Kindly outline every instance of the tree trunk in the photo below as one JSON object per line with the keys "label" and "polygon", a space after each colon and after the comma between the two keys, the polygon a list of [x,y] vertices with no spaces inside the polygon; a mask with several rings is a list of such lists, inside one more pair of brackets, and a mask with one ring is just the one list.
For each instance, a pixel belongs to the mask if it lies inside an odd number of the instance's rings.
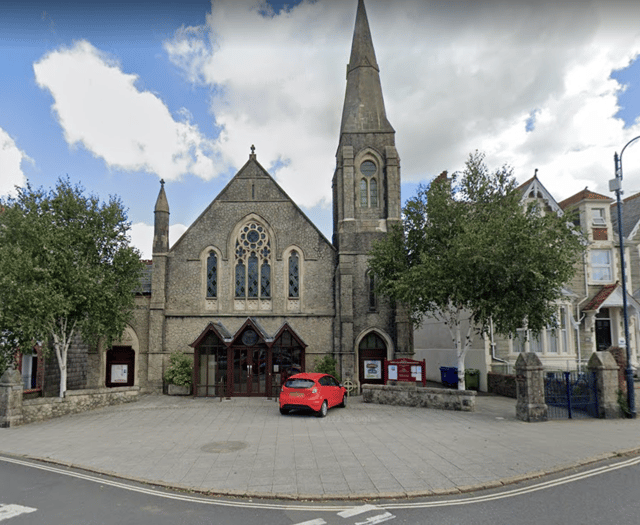
{"label": "tree trunk", "polygon": [[67,335],[66,331],[67,324],[66,319],[58,321],[60,324],[61,334],[53,333],[54,347],[60,372],[59,397],[64,399],[67,389],[67,366],[68,350],[74,333],[75,323]]}
{"label": "tree trunk", "polygon": [[466,390],[465,379],[465,360],[467,348],[465,347],[462,351],[458,351],[457,356],[458,381],[458,390]]}

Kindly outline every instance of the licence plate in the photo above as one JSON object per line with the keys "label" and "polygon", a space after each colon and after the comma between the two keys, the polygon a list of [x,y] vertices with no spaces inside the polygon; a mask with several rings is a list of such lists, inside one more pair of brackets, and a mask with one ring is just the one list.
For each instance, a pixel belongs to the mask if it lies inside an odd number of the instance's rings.
{"label": "licence plate", "polygon": [[302,393],[296,392],[292,392],[291,394],[290,392],[290,397],[302,397],[305,395]]}

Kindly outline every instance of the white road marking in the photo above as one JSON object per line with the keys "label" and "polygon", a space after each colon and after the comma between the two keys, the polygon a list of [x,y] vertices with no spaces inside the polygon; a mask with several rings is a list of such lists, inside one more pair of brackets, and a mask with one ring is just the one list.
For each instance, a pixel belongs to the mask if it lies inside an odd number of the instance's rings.
{"label": "white road marking", "polygon": [[317,519],[311,520],[299,523],[293,525],[326,525],[326,523],[323,519],[319,518]]}
{"label": "white road marking", "polygon": [[[107,479],[98,475],[89,475],[8,457],[0,456],[0,462],[6,462],[51,472],[122,489],[169,499],[204,504],[231,507],[254,508],[274,510],[318,511],[327,512],[345,511],[354,509],[353,505],[317,505],[261,503],[247,500],[234,501],[201,496],[191,496],[164,491]],[[464,505],[506,498],[547,489],[624,468],[640,464],[640,456],[631,459],[596,468],[580,473],[566,476],[553,480],[542,482],[525,487],[508,490],[493,494],[435,501],[424,501],[412,503],[385,503],[385,509],[410,509]]]}
{"label": "white road marking", "polygon": [[31,513],[37,511],[37,509],[13,504],[9,505],[9,504],[6,505],[0,504],[0,521],[1,521],[16,517],[23,514]]}
{"label": "white road marking", "polygon": [[370,517],[366,521],[362,522],[357,522],[353,525],[375,525],[395,518],[396,516],[386,511],[385,513]]}
{"label": "white road marking", "polygon": [[344,511],[338,512],[338,516],[345,518],[351,517],[360,514],[373,510],[377,510],[381,508],[374,505],[367,504],[358,507],[354,507]]}

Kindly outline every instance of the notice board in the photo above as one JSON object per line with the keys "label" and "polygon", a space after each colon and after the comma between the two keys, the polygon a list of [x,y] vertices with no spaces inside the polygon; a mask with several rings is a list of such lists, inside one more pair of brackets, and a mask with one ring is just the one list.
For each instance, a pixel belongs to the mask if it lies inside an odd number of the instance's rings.
{"label": "notice board", "polygon": [[409,382],[418,382],[422,383],[422,386],[426,386],[426,373],[425,360],[419,361],[406,358],[401,358],[394,360],[385,360],[385,372],[384,383],[387,385],[388,381]]}

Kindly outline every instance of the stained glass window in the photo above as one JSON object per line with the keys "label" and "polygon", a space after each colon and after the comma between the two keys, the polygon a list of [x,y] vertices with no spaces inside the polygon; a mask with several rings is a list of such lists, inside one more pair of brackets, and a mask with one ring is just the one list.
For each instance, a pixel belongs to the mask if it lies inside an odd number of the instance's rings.
{"label": "stained glass window", "polygon": [[[271,252],[269,238],[265,227],[256,222],[251,222],[242,228],[236,241],[235,257],[237,262],[236,269],[236,298],[271,298],[271,290],[270,259]],[[239,273],[243,272],[242,278]],[[241,281],[242,287],[238,286]]]}
{"label": "stained glass window", "polygon": [[245,278],[246,280],[244,260],[239,260],[236,265],[235,286],[235,297],[240,298],[245,297]]}
{"label": "stained glass window", "polygon": [[271,296],[270,287],[270,266],[265,259],[261,267],[261,287],[260,296],[263,298],[268,298]]}
{"label": "stained glass window", "polygon": [[363,178],[360,183],[360,206],[364,208],[368,207],[368,198],[367,183],[365,179]]}
{"label": "stained glass window", "polygon": [[378,196],[377,181],[374,177],[369,181],[370,199],[370,207],[374,208],[378,206]]}
{"label": "stained glass window", "polygon": [[299,257],[296,251],[292,251],[290,255],[289,260],[289,289],[288,296],[291,298],[299,298]]}
{"label": "stained glass window", "polygon": [[207,298],[217,298],[217,258],[214,252],[211,252],[207,259]]}
{"label": "stained glass window", "polygon": [[255,298],[253,297],[258,297],[258,259],[254,252],[249,256],[248,265],[248,297]]}

